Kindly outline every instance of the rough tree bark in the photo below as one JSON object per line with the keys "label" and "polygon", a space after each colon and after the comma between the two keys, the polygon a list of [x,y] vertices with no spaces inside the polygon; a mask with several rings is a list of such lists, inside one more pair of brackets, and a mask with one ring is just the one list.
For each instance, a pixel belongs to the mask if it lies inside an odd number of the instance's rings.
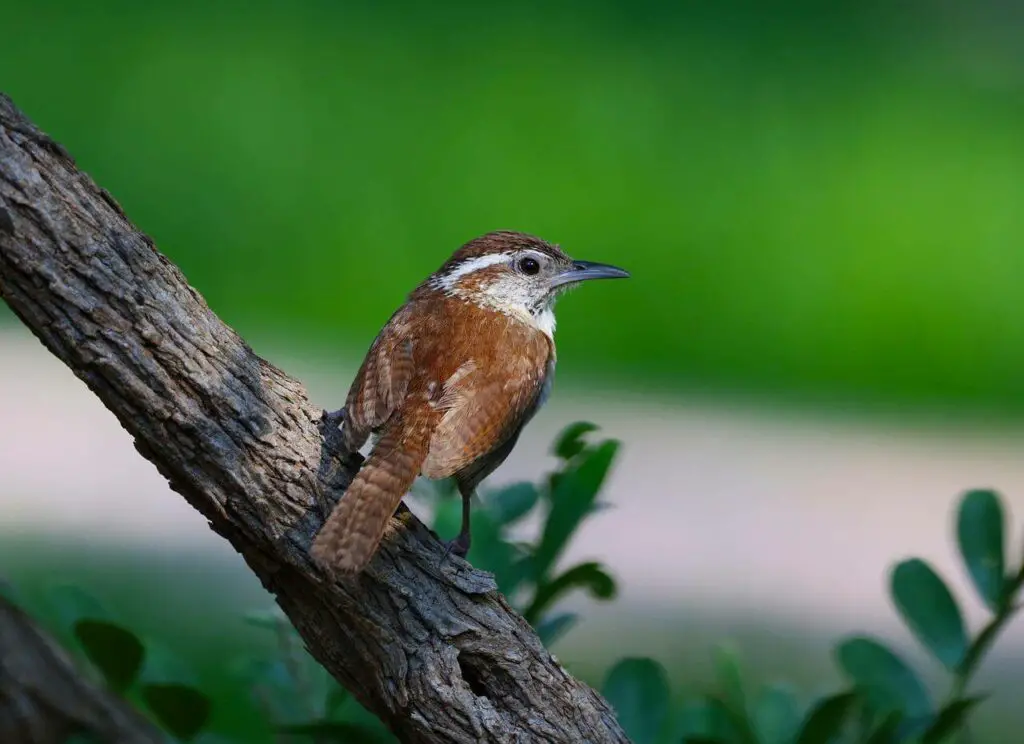
{"label": "rough tree bark", "polygon": [[352,477],[352,465],[334,455],[334,433],[321,424],[322,411],[310,403],[302,385],[253,353],[239,336],[215,316],[177,268],[155,249],[153,242],[130,223],[114,199],[78,170],[70,156],[0,94],[0,295],[46,347],[83,380],[135,439],[136,448],[245,560],[293,622],[314,657],[405,742],[627,742],[605,699],[567,673],[497,590],[491,576],[454,559],[442,560],[443,547],[411,513],[403,516],[367,571],[352,580],[331,580],[312,563],[307,548],[321,521],[317,503],[334,503]]}
{"label": "rough tree bark", "polygon": [[83,677],[58,644],[39,628],[22,611],[0,596],[0,741],[10,744],[63,744],[73,733],[86,732],[109,744],[164,744],[165,738],[161,732],[121,699]]}

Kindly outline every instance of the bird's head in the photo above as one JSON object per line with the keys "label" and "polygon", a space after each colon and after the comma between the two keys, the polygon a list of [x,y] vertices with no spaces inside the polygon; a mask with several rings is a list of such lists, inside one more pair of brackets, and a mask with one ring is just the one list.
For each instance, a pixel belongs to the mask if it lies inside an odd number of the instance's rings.
{"label": "bird's head", "polygon": [[460,247],[426,283],[430,288],[519,318],[535,325],[549,335],[553,334],[555,324],[553,310],[554,303],[559,294],[587,280],[629,277],[629,273],[615,266],[573,259],[558,247],[532,235],[510,231],[496,231],[479,237]]}

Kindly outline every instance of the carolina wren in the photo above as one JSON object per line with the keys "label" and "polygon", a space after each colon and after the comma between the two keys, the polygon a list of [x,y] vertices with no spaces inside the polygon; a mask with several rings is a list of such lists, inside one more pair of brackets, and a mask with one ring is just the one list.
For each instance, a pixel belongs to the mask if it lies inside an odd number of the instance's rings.
{"label": "carolina wren", "polygon": [[532,235],[498,230],[467,242],[410,294],[375,338],[349,391],[340,430],[346,452],[357,452],[373,434],[377,438],[372,450],[313,542],[312,555],[320,564],[347,574],[361,571],[374,555],[391,517],[419,473],[434,480],[454,476],[462,498],[462,527],[449,549],[462,557],[470,548],[470,500],[476,486],[509,456],[522,430],[548,396],[552,385],[555,360],[553,305],[559,294],[585,280],[629,277],[620,267],[570,259],[560,248]]}

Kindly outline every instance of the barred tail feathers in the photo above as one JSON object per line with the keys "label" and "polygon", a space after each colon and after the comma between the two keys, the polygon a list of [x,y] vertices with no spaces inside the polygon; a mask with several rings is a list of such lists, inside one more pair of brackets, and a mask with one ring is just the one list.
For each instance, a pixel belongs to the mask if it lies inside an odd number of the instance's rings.
{"label": "barred tail feathers", "polygon": [[311,551],[315,560],[324,566],[346,574],[358,573],[370,562],[385,532],[388,522],[420,472],[429,448],[430,432],[423,427],[405,425],[400,421],[393,423],[382,436],[314,540]]}

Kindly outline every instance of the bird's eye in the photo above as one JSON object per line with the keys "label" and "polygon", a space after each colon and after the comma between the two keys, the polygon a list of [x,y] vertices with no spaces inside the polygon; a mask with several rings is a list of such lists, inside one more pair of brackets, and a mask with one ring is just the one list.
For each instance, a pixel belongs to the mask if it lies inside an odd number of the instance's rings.
{"label": "bird's eye", "polygon": [[520,260],[518,265],[520,270],[525,274],[530,275],[536,275],[540,269],[540,264],[536,259],[529,257],[525,257]]}

